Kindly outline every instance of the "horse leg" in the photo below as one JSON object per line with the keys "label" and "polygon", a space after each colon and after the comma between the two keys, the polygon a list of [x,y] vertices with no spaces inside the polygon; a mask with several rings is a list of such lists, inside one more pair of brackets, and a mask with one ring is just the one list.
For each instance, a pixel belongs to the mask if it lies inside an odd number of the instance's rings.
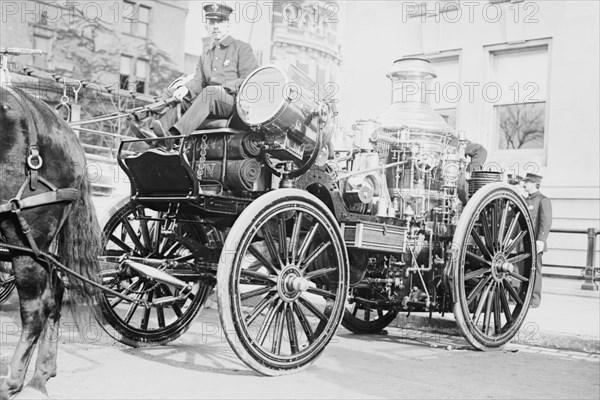
{"label": "horse leg", "polygon": [[64,292],[64,286],[62,281],[58,275],[53,274],[53,295],[54,299],[48,319],[43,333],[41,342],[39,344],[35,371],[32,378],[26,385],[42,393],[47,396],[47,392],[45,386],[48,380],[56,375],[57,371],[57,362],[56,364],[59,335],[59,324],[61,313],[62,300]]}
{"label": "horse leg", "polygon": [[0,381],[0,399],[4,400],[17,393],[22,389],[27,371],[33,352],[46,323],[54,299],[49,290],[48,272],[40,265],[29,257],[20,256],[13,258],[13,265],[18,293],[19,294],[22,329],[21,336],[11,360],[9,374]]}

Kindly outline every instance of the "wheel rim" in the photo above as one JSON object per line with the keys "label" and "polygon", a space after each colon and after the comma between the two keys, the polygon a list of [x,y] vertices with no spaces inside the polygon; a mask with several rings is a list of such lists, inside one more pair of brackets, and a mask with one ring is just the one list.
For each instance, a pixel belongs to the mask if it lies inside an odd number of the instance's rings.
{"label": "wheel rim", "polygon": [[[133,274],[125,269],[119,269],[119,258],[124,254],[134,257],[136,261],[149,265],[156,266],[162,261],[174,262],[170,267],[163,265],[159,267],[174,276],[191,284],[193,289],[186,299],[167,304],[162,307],[145,308],[106,293],[101,296],[101,303],[103,314],[111,325],[125,337],[125,341],[153,342],[162,343],[173,340],[184,332],[206,299],[212,287],[200,279],[200,275],[194,267],[195,257],[190,243],[201,240],[201,234],[193,220],[184,216],[179,220],[170,219],[167,223],[159,221],[163,213],[141,208],[135,211],[128,204],[122,213],[109,221],[105,229],[103,259],[110,268],[102,270],[102,282],[104,286],[139,300],[150,302],[171,297],[176,294],[178,288]],[[172,237],[169,232],[175,233]]]}
{"label": "wheel rim", "polygon": [[455,311],[455,315],[466,339],[477,348],[497,347],[509,341],[518,331],[526,315],[533,288],[536,269],[535,265],[537,258],[534,249],[534,236],[530,217],[524,200],[513,191],[499,189],[491,192],[470,215],[460,243],[455,243],[459,248],[458,259],[459,265],[456,269],[456,277],[458,285],[459,309]]}
{"label": "wheel rim", "polygon": [[232,300],[232,312],[236,329],[242,343],[250,355],[261,364],[274,369],[296,369],[312,361],[324,348],[339,326],[346,296],[347,281],[345,252],[336,233],[336,228],[327,217],[311,204],[295,201],[273,206],[263,211],[246,230],[234,259],[230,289]]}

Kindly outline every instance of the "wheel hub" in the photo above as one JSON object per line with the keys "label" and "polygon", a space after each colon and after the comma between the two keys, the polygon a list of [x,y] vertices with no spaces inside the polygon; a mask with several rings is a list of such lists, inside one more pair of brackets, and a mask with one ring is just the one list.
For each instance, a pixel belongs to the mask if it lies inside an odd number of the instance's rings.
{"label": "wheel hub", "polygon": [[510,273],[514,271],[514,266],[513,264],[506,261],[498,268],[500,272]]}
{"label": "wheel hub", "polygon": [[506,275],[512,273],[514,270],[514,266],[512,263],[508,262],[506,257],[503,253],[499,253],[495,255],[495,256],[492,262],[492,275],[495,280],[498,281],[502,280]]}
{"label": "wheel hub", "polygon": [[302,293],[307,291],[309,287],[309,281],[302,276],[300,269],[293,265],[284,268],[279,275],[277,287],[281,299],[286,302],[291,302],[296,300]]}

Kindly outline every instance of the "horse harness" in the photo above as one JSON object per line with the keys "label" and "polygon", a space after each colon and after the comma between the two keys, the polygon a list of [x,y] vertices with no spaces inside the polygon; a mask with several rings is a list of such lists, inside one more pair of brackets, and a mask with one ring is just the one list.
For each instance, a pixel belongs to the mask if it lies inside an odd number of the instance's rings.
{"label": "horse harness", "polygon": [[[37,142],[37,133],[35,121],[31,113],[22,102],[18,93],[17,93],[7,85],[1,85],[11,94],[22,109],[27,120],[27,127],[29,143],[27,147],[26,167],[27,167],[27,177],[14,197],[3,204],[0,204],[0,214],[11,212],[18,218],[22,233],[26,236],[28,243],[36,258],[40,256],[40,252],[34,239],[29,225],[21,213],[21,210],[62,202],[69,202],[68,206],[63,210],[60,227],[64,223],[70,211],[71,203],[77,199],[79,194],[79,190],[72,188],[57,189],[51,182],[38,175],[38,171],[42,165],[43,161]],[[38,186],[38,181],[50,190],[50,191],[23,198],[24,192],[28,185],[32,191],[36,191]],[[0,240],[0,248],[3,244]]]}
{"label": "horse harness", "polygon": [[[116,297],[139,304],[147,309],[151,306],[147,301],[139,299],[133,300],[124,294],[103,286],[76,272],[59,262],[55,256],[39,250],[31,232],[30,226],[21,214],[21,210],[61,202],[69,202],[64,210],[59,227],[63,225],[70,211],[72,204],[79,196],[79,190],[71,188],[58,189],[51,183],[37,173],[43,162],[37,143],[37,134],[35,121],[30,112],[20,100],[18,94],[6,85],[0,85],[9,91],[22,109],[27,119],[27,127],[29,138],[26,163],[28,171],[28,176],[18,191],[15,197],[0,205],[0,214],[11,212],[16,215],[22,230],[28,241],[29,248],[24,246],[9,244],[0,240],[0,249],[4,249],[32,255],[39,261],[48,266],[50,272],[56,268],[101,290]],[[29,184],[32,191],[36,190],[39,181],[51,191],[23,198],[23,193]]]}

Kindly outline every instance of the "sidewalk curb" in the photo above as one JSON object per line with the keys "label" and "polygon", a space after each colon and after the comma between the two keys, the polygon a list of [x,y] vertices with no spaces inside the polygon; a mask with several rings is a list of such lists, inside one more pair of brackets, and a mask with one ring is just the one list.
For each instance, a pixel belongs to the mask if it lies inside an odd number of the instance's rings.
{"label": "sidewalk curb", "polygon": [[589,291],[580,289],[558,288],[552,288],[554,287],[546,289],[544,288],[542,293],[554,294],[559,295],[575,297],[597,298],[600,299],[600,291]]}
{"label": "sidewalk curb", "polygon": [[[569,333],[546,331],[540,331],[535,323],[525,321],[520,330],[509,343],[537,347],[570,351],[583,352],[593,354],[600,354],[600,339],[596,337]],[[391,325],[403,329],[413,329],[463,337],[461,331],[453,320],[432,317],[430,321],[429,316],[413,315],[407,317],[404,315],[399,315]]]}

